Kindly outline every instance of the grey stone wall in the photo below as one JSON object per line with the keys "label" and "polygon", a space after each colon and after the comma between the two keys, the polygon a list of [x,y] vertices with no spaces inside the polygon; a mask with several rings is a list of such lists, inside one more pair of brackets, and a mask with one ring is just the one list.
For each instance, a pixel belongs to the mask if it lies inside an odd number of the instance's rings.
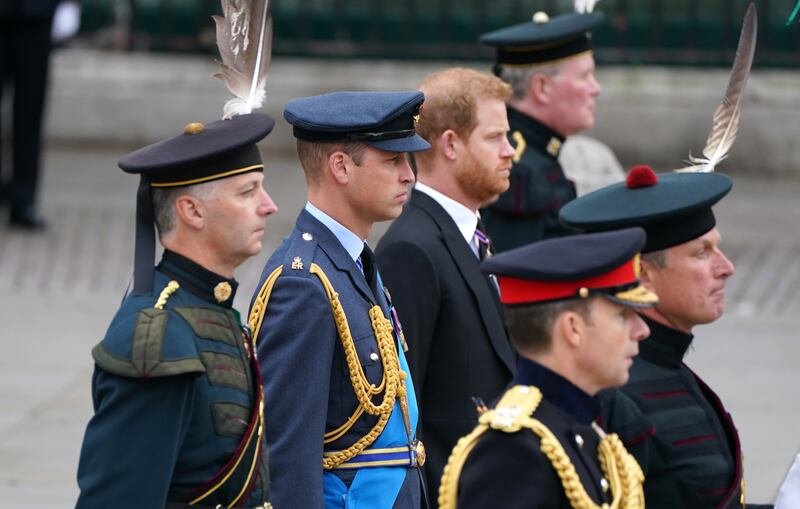
{"label": "grey stone wall", "polygon": [[[211,77],[216,68],[210,57],[62,50],[54,55],[48,121],[49,141],[56,144],[93,144],[142,145],[179,132],[189,121],[208,121],[219,118],[228,95],[223,83]],[[587,134],[609,145],[624,166],[646,162],[662,172],[680,166],[690,151],[699,155],[710,129],[713,111],[721,99],[728,77],[727,70],[616,67],[599,69],[598,76],[604,89],[597,106],[597,127]],[[795,110],[800,96],[800,73],[792,71],[757,71],[751,76],[743,109],[739,137],[728,160],[719,169],[727,173],[799,178],[800,145],[795,141],[800,133],[800,117]],[[344,89],[367,90],[392,90],[412,88],[427,74],[446,66],[442,63],[417,62],[274,59],[268,84],[268,104],[261,110],[280,119],[286,101],[294,97]],[[290,126],[279,120],[274,133],[265,141],[265,150],[294,151]],[[471,63],[471,68],[488,69],[485,63]]]}

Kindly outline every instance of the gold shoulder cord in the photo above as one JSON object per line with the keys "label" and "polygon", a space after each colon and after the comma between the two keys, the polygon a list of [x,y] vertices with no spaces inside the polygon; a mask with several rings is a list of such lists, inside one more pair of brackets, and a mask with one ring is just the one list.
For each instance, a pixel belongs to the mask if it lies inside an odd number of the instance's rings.
{"label": "gold shoulder cord", "polygon": [[480,417],[479,424],[473,432],[459,440],[450,457],[442,478],[439,496],[440,509],[456,509],[459,477],[468,456],[477,443],[480,436],[490,428],[512,433],[524,428],[531,429],[540,439],[540,450],[547,456],[560,478],[567,498],[574,509],[641,509],[645,507],[642,486],[644,476],[637,462],[626,450],[616,434],[606,435],[599,427],[593,426],[601,437],[598,453],[601,468],[610,485],[612,496],[611,504],[596,505],[586,492],[566,452],[553,433],[542,423],[530,416],[541,401],[541,393],[536,387],[515,386],[504,395],[496,409],[488,411]]}
{"label": "gold shoulder cord", "polygon": [[172,294],[178,290],[180,286],[178,282],[172,279],[162,291],[159,296],[155,305],[154,304],[154,308],[159,309],[163,309],[168,299]]}
{"label": "gold shoulder cord", "polygon": [[[370,317],[380,353],[383,370],[383,376],[380,385],[371,384],[365,374],[357,353],[347,320],[336,291],[322,269],[313,262],[310,267],[310,273],[315,275],[321,282],[329,300],[340,341],[343,347],[351,383],[359,404],[349,419],[342,426],[324,434],[323,443],[333,442],[345,434],[357,421],[364,412],[378,416],[378,421],[369,432],[349,447],[322,459],[323,469],[332,469],[358,455],[379,437],[386,425],[393,409],[396,398],[406,396],[405,382],[406,374],[400,369],[398,354],[393,340],[391,323],[384,316],[380,307],[376,305],[369,310]],[[271,293],[278,278],[282,272],[282,266],[275,269],[266,280],[256,298],[248,321],[254,338],[258,337]],[[384,392],[382,402],[378,406],[372,402],[372,397]]]}

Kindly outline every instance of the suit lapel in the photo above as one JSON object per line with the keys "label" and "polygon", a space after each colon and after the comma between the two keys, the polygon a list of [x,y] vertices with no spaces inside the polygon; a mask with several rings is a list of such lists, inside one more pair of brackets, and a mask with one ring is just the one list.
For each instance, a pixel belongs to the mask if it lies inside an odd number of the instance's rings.
{"label": "suit lapel", "polygon": [[452,219],[447,213],[432,197],[413,189],[409,205],[416,207],[424,211],[430,216],[440,229],[446,247],[468,287],[478,303],[478,309],[492,345],[498,356],[507,367],[510,373],[514,373],[514,354],[505,332],[505,328],[501,318],[502,314],[495,311],[499,309],[496,292],[488,285],[492,284],[481,271],[477,259]]}
{"label": "suit lapel", "polygon": [[333,233],[327,227],[305,210],[303,210],[298,217],[296,228],[302,233],[311,233],[317,240],[318,245],[325,253],[338,270],[347,274],[353,285],[366,300],[373,304],[376,300],[363,275],[358,267]]}

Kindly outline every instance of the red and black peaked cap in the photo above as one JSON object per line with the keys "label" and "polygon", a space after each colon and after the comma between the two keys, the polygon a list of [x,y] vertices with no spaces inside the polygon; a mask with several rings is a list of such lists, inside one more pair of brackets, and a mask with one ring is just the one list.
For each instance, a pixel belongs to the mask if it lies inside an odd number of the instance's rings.
{"label": "red and black peaked cap", "polygon": [[561,237],[537,242],[498,254],[487,259],[481,265],[482,271],[497,276],[502,304],[510,305],[545,303],[601,295],[620,304],[632,307],[651,307],[657,303],[657,296],[639,284],[639,252],[645,244],[645,231],[640,228],[628,228],[617,231]]}

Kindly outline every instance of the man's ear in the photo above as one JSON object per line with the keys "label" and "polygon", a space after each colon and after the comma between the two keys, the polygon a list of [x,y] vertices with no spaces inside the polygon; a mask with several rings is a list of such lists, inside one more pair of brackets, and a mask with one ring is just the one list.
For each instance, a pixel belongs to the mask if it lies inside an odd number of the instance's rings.
{"label": "man's ear", "polygon": [[586,338],[586,322],[581,314],[576,312],[567,310],[560,313],[556,319],[554,326],[572,349],[577,349],[582,345]]}
{"label": "man's ear", "polygon": [[457,158],[462,141],[457,133],[451,129],[446,129],[440,136],[438,146],[445,158],[450,161],[454,161]]}
{"label": "man's ear", "polygon": [[325,169],[332,177],[336,182],[342,185],[347,184],[350,180],[352,168],[355,164],[347,154],[340,150],[337,150],[329,155]]}
{"label": "man's ear", "polygon": [[191,228],[198,230],[203,228],[205,224],[206,214],[206,210],[202,201],[196,197],[186,194],[179,195],[175,202],[175,211],[178,220],[184,223]]}
{"label": "man's ear", "polygon": [[538,73],[532,76],[530,80],[529,93],[538,103],[545,104],[549,104],[551,101],[550,91],[552,84],[550,79],[546,74]]}
{"label": "man's ear", "polygon": [[639,263],[640,273],[639,277],[640,279],[640,283],[647,289],[654,292],[653,279],[655,272],[659,269],[650,263],[640,258]]}

